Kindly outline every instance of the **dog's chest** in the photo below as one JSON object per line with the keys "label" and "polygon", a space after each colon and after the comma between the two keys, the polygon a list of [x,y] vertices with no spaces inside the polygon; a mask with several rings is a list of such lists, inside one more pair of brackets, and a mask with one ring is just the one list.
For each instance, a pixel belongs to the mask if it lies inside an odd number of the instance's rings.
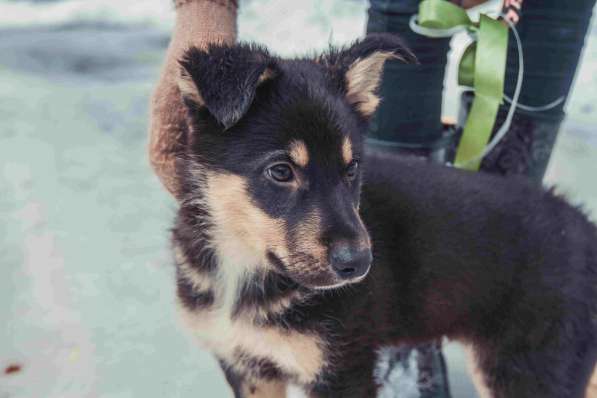
{"label": "dog's chest", "polygon": [[320,372],[324,364],[323,342],[319,336],[284,329],[274,326],[265,326],[257,325],[242,314],[232,318],[230,308],[215,305],[209,308],[194,311],[181,305],[181,310],[185,324],[190,328],[193,334],[205,348],[211,351],[219,358],[241,371],[245,371],[250,374],[258,374],[272,369],[254,369],[260,366],[272,367],[293,378],[299,383],[306,384],[312,383]]}

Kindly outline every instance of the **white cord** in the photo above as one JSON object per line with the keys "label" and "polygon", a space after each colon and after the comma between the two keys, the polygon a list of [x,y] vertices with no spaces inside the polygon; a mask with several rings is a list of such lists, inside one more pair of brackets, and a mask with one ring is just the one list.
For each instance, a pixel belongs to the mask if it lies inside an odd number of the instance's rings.
{"label": "white cord", "polygon": [[[541,112],[550,110],[558,106],[564,102],[566,98],[565,96],[561,96],[561,97],[554,101],[545,105],[541,106],[532,106],[519,103],[517,105],[518,108],[529,112]],[[504,94],[504,100],[511,104],[513,99]]]}

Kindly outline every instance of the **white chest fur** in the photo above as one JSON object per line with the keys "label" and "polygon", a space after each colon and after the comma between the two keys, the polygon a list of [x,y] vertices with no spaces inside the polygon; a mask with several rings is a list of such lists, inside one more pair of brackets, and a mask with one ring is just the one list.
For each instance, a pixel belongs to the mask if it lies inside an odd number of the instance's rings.
{"label": "white chest fur", "polygon": [[[220,273],[215,284],[204,281],[195,281],[196,286],[210,285],[214,290],[215,301],[211,306],[197,310],[191,310],[180,303],[179,308],[181,317],[185,325],[202,346],[230,364],[234,364],[236,354],[240,352],[256,359],[267,359],[285,373],[293,377],[300,384],[308,384],[314,381],[324,364],[323,343],[319,336],[301,333],[272,326],[255,325],[254,318],[255,310],[232,317],[233,308],[238,297],[239,287],[247,275],[243,272],[227,272],[223,270],[240,269],[226,264],[221,264]],[[192,272],[187,267],[185,271]]]}
{"label": "white chest fur", "polygon": [[230,362],[234,361],[235,353],[239,350],[253,357],[267,359],[277,366],[286,373],[295,377],[297,382],[301,384],[307,384],[313,382],[323,365],[323,357],[322,342],[317,336],[288,331],[269,326],[265,327],[255,325],[251,322],[240,317],[232,321],[229,311],[224,307],[201,311],[191,311],[182,306],[179,306],[185,324],[203,347],[211,351],[219,357]]}

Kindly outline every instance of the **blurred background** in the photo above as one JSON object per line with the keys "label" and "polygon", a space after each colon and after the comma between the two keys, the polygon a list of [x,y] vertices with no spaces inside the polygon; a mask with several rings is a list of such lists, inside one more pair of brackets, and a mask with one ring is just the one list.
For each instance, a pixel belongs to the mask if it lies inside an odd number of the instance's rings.
{"label": "blurred background", "polygon": [[[194,345],[177,323],[174,304],[173,266],[169,247],[169,229],[177,206],[152,173],[147,160],[148,98],[158,75],[175,16],[170,0],[0,0],[0,398],[46,398],[213,397],[229,396],[229,390],[215,360]],[[262,42],[281,55],[302,54],[327,47],[329,42],[344,43],[364,34],[367,0],[240,0],[239,39]],[[546,180],[597,219],[597,28],[593,22],[567,111],[568,117],[558,139]],[[446,347],[453,397],[474,397],[459,345],[448,343]],[[458,94],[453,61],[446,78],[444,115],[457,115]],[[463,37],[455,37],[451,60],[462,50]]]}

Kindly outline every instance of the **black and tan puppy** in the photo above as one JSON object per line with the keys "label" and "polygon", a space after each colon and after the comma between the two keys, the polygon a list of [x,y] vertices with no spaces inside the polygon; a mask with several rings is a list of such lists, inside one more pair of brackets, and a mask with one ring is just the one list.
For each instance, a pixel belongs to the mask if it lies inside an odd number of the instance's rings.
{"label": "black and tan puppy", "polygon": [[377,389],[374,368],[380,348],[446,336],[471,344],[493,398],[580,398],[595,362],[597,317],[597,231],[584,215],[561,199],[522,180],[466,172],[364,151],[363,135],[379,101],[376,91],[386,59],[413,60],[395,36],[376,35],[313,59],[279,59],[256,45],[212,46],[205,52],[191,48],[182,62],[180,88],[190,117],[185,152],[177,168],[185,191],[172,237],[177,258],[178,297],[183,318],[201,343],[217,356],[237,397],[282,397],[287,383],[299,384],[311,397],[374,397]]}

